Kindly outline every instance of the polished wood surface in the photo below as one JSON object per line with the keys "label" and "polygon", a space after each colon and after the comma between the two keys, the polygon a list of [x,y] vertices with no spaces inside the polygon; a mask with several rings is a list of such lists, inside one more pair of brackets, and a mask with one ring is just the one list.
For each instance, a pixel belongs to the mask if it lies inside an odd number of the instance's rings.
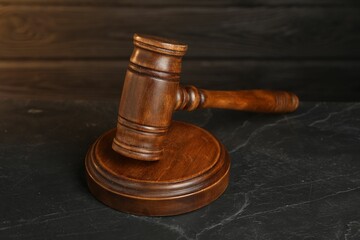
{"label": "polished wood surface", "polygon": [[107,205],[118,210],[138,215],[163,216],[179,214],[192,211],[208,204],[218,198],[226,188],[228,184],[230,163],[228,154],[224,147],[216,138],[206,131],[193,125],[174,121],[169,129],[166,141],[164,143],[164,155],[162,161],[151,162],[137,161],[119,154],[111,149],[111,142],[115,135],[115,129],[105,133],[93,144],[88,153],[86,160],[87,179],[90,190],[98,199]]}
{"label": "polished wood surface", "polygon": [[187,49],[187,45],[172,40],[142,35],[134,34],[134,48],[126,75],[119,107],[119,113],[116,136],[113,143],[113,149],[120,154],[140,160],[151,161],[159,160],[162,156],[163,152],[163,144],[168,130],[171,123],[172,116],[176,102],[176,94],[179,86],[181,67],[181,58],[185,53]]}
{"label": "polished wood surface", "polygon": [[238,110],[254,112],[275,113],[282,113],[293,112],[298,108],[299,100],[295,94],[289,92],[281,91],[257,90],[222,91],[211,91],[197,88],[193,86],[189,86],[187,87],[179,87],[177,94],[177,104],[175,108],[177,111],[178,109],[191,111],[200,108],[217,108]]}
{"label": "polished wood surface", "polygon": [[166,138],[168,129],[171,123],[172,115],[175,110],[194,110],[198,108],[222,108],[257,112],[282,113],[295,111],[298,106],[298,98],[294,94],[281,91],[267,91],[263,90],[241,91],[213,91],[198,89],[194,86],[184,87],[179,86],[182,62],[182,58],[186,53],[187,45],[173,40],[151,36],[134,34],[134,48],[126,74],[120,102],[116,136],[112,146],[115,151],[125,156],[144,161],[156,161],[162,159],[163,151],[163,144]]}

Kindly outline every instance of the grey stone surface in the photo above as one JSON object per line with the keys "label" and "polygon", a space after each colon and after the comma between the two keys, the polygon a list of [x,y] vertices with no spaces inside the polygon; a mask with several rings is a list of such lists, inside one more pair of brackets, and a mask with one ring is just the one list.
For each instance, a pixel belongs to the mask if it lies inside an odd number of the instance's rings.
{"label": "grey stone surface", "polygon": [[297,112],[283,115],[246,113],[222,110],[206,110],[176,113],[174,119],[191,122],[209,130],[223,142],[230,153],[232,162],[230,185],[224,194],[211,205],[190,213],[172,217],[139,217],[115,211],[98,202],[88,191],[85,182],[83,161],[88,147],[101,133],[116,126],[117,102],[62,101],[41,101],[0,99],[0,239],[243,239],[325,239],[360,240],[360,103],[302,103]]}

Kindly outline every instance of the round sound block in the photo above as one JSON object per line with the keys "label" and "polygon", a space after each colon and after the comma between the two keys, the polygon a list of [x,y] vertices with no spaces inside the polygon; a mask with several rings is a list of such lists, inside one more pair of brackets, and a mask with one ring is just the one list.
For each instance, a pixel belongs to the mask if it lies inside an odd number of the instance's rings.
{"label": "round sound block", "polygon": [[117,210],[138,215],[158,216],[177,215],[203,207],[216,199],[224,192],[228,184],[230,163],[228,154],[224,147],[215,137],[205,130],[193,125],[174,121],[170,127],[164,147],[164,158],[158,161],[146,162],[125,157],[117,153],[111,148],[116,129],[112,129],[99,137],[89,150],[85,161],[88,185],[91,192],[96,198],[105,204]]}

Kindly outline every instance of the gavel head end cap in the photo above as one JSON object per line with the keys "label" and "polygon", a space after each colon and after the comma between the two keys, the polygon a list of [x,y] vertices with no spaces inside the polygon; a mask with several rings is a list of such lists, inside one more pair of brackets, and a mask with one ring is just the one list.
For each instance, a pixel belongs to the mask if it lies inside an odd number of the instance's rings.
{"label": "gavel head end cap", "polygon": [[160,53],[178,56],[182,56],[186,54],[187,48],[188,48],[186,44],[179,42],[175,40],[165,38],[154,36],[142,34],[134,34],[134,45],[143,48]]}

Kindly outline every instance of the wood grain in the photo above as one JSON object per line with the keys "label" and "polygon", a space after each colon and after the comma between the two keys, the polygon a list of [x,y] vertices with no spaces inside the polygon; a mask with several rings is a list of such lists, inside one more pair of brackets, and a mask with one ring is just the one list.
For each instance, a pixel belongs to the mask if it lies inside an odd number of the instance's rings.
{"label": "wood grain", "polygon": [[[226,61],[200,61],[190,60],[184,62],[180,81],[184,85],[195,85],[201,88],[230,90],[243,89],[276,89],[294,91],[302,100],[313,101],[317,100],[330,101],[354,101],[359,100],[358,92],[360,91],[359,83],[360,69],[360,62],[332,61],[239,61],[232,60]],[[113,99],[118,102],[126,70],[129,61],[18,61],[0,62],[0,95],[5,95],[32,98],[83,99]]]}
{"label": "wood grain", "polygon": [[240,7],[232,8],[205,8],[177,7],[159,8],[93,7],[89,6],[75,7],[54,6],[50,7],[34,6],[10,6],[0,8],[0,59],[82,59],[86,58],[107,59],[128,59],[132,48],[130,40],[134,31],[178,39],[190,46],[187,57],[197,59],[234,58],[257,59],[261,58],[276,59],[358,59],[360,55],[360,49],[358,45],[360,38],[360,32],[356,30],[360,27],[360,16],[358,8],[305,8],[301,7],[285,8],[244,8]]}
{"label": "wood grain", "polygon": [[299,100],[297,96],[291,92],[268,90],[244,90],[228,91],[199,89],[194,86],[186,86],[184,87],[180,86],[177,93],[177,103],[175,109],[180,110],[192,111],[197,109],[206,108],[217,108],[252,112],[275,113],[287,113],[295,111],[299,105]]}
{"label": "wood grain", "polygon": [[0,4],[6,4],[43,5],[81,5],[118,6],[154,6],[158,7],[169,6],[295,6],[330,6],[359,5],[358,1],[354,0],[286,0],[208,0],[204,1],[182,0],[162,1],[164,0],[150,0],[152,1],[144,0],[135,1],[127,0],[108,0],[104,1],[98,0],[0,0]]}
{"label": "wood grain", "polygon": [[204,206],[217,199],[225,190],[229,181],[229,171],[230,165],[229,156],[225,148],[215,137],[205,130],[190,124],[174,121],[171,125],[167,138],[167,143],[164,147],[164,159],[156,162],[142,162],[120,155],[111,149],[111,143],[115,133],[114,129],[103,134],[90,148],[85,160],[87,180],[90,191],[96,198],[105,204],[117,210],[139,215],[158,216],[164,216],[180,214],[194,210]]}

